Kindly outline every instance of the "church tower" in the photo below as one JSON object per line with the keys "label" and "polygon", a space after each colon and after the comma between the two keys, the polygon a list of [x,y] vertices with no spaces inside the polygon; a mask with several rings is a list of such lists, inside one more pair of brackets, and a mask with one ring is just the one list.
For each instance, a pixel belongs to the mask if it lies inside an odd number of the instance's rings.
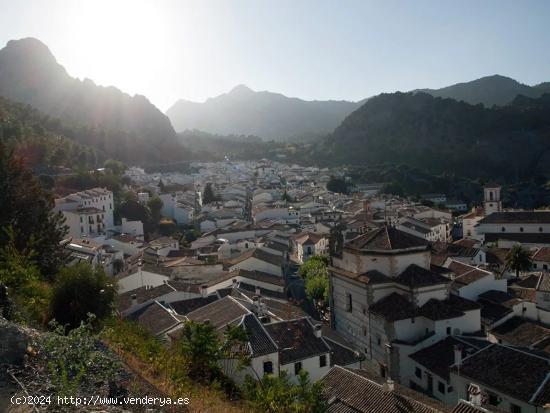
{"label": "church tower", "polygon": [[501,191],[501,187],[493,184],[494,185],[487,185],[484,189],[484,211],[486,216],[494,212],[501,212],[502,210]]}

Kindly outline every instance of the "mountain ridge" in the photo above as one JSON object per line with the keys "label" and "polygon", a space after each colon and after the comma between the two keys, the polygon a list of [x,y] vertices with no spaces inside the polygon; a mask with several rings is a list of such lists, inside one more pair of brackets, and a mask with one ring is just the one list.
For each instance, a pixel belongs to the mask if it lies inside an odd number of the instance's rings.
{"label": "mountain ridge", "polygon": [[472,104],[482,104],[488,108],[494,105],[501,106],[509,104],[519,95],[535,98],[539,97],[545,93],[550,93],[550,82],[544,82],[531,86],[521,83],[514,79],[506,76],[495,74],[496,75],[486,76],[470,81],[462,82],[436,89],[427,88],[413,90],[412,92],[416,93],[420,92],[427,93],[435,97],[450,98]]}
{"label": "mountain ridge", "polygon": [[346,116],[361,105],[361,101],[357,102],[330,100],[325,101],[319,100],[309,101],[294,97],[288,97],[282,94],[268,91],[255,91],[243,84],[234,87],[226,93],[207,99],[203,102],[195,102],[183,99],[179,100],[166,111],[176,131],[181,132],[188,130],[201,130],[208,133],[223,135],[253,135],[268,139],[281,141],[298,137],[325,135],[333,131]]}
{"label": "mountain ridge", "polygon": [[[81,80],[70,76],[67,71],[56,59],[47,46],[35,37],[16,40],[11,40],[0,51],[0,95],[13,101],[28,104],[45,114],[61,120],[64,124],[98,131],[91,142],[82,142],[91,145],[118,159],[133,159],[142,160],[150,155],[159,159],[164,155],[173,156],[175,150],[181,152],[176,134],[168,118],[143,95],[130,95],[113,86],[99,86],[89,79]],[[163,152],[170,147],[168,153]]]}

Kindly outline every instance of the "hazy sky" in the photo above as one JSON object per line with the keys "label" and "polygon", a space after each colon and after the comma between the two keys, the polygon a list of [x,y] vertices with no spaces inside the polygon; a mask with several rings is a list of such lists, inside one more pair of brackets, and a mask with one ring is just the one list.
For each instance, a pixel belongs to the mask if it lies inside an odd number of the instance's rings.
{"label": "hazy sky", "polygon": [[428,87],[438,87],[497,73],[509,76],[528,84],[550,81],[550,1],[426,0],[395,1],[297,0],[149,0],[0,0],[0,48],[9,40],[32,36],[46,43],[59,61],[72,76],[91,79],[101,85],[113,85],[130,94],[143,94],[164,111],[179,98],[199,101],[225,92],[242,82],[255,90],[268,90],[306,99],[343,99],[358,100],[381,92]]}

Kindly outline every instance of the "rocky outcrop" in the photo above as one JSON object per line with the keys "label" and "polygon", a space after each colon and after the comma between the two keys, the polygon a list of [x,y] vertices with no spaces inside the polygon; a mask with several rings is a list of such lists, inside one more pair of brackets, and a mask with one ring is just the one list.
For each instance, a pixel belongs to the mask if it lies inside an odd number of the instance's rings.
{"label": "rocky outcrop", "polygon": [[26,332],[20,327],[12,323],[1,317],[0,318],[0,364],[22,364],[27,347],[29,343],[29,338]]}

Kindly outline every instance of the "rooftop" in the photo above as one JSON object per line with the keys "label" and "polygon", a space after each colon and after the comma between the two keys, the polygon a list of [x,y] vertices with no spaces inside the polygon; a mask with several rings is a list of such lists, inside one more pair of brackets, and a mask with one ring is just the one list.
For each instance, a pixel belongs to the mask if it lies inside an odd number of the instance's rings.
{"label": "rooftop", "polygon": [[353,239],[346,244],[346,248],[363,251],[375,251],[387,252],[411,249],[428,249],[429,244],[426,240],[406,233],[389,226],[386,226],[370,231]]}
{"label": "rooftop", "polygon": [[450,409],[437,401],[414,391],[396,384],[393,392],[386,389],[384,385],[348,369],[335,365],[320,381],[323,388],[324,397],[328,404],[328,413],[439,413],[450,412]]}
{"label": "rooftop", "polygon": [[550,384],[547,378],[550,371],[549,359],[531,354],[522,350],[497,344],[493,344],[464,359],[459,374],[454,366],[451,371],[455,374],[466,377],[476,383],[493,389],[504,394],[527,403],[543,406],[550,401]]}

